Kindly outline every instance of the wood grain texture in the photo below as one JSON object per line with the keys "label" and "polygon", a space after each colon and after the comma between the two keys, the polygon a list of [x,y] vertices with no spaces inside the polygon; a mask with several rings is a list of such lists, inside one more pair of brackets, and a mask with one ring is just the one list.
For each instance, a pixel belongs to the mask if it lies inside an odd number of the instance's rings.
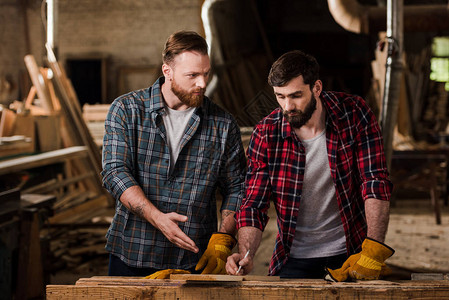
{"label": "wood grain texture", "polygon": [[170,277],[171,280],[176,280],[197,281],[205,281],[224,282],[234,282],[243,281],[243,276],[222,275],[218,274],[171,274]]}
{"label": "wood grain texture", "polygon": [[207,284],[190,283],[183,280],[151,280],[134,277],[111,277],[96,276],[96,277],[79,279],[75,285],[47,285],[47,300],[58,299],[180,299],[186,300],[211,299],[280,299],[367,299],[371,300],[380,299],[447,299],[449,294],[449,280],[435,281],[376,281],[345,283],[332,283],[321,280],[287,280],[283,279],[274,282],[250,281],[224,282],[214,282]]}

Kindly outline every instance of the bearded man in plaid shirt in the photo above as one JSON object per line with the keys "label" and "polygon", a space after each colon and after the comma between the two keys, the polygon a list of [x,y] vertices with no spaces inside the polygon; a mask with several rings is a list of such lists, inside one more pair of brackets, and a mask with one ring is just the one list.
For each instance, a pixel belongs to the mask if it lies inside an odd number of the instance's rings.
{"label": "bearded man in plaid shirt", "polygon": [[[389,179],[384,153],[381,131],[374,115],[363,99],[357,96],[339,92],[325,92],[319,76],[319,66],[315,58],[296,49],[283,55],[272,66],[268,78],[280,107],[276,109],[255,126],[247,151],[248,169],[246,180],[246,195],[236,215],[238,234],[239,252],[229,256],[226,267],[228,274],[236,274],[239,266],[243,266],[238,275],[248,274],[252,269],[253,258],[260,243],[263,231],[268,221],[267,211],[271,199],[277,212],[278,231],[268,275],[278,275],[282,278],[324,278],[335,281],[343,281],[353,279],[377,279],[389,271],[384,262],[395,251],[384,244],[389,218],[389,201],[393,185]],[[249,249],[250,254],[244,258]]]}
{"label": "bearded man in plaid shirt", "polygon": [[[164,279],[175,273],[200,272],[204,274],[224,274],[227,257],[236,243],[234,236],[236,230],[234,214],[241,203],[244,183],[245,159],[239,128],[234,118],[204,95],[210,72],[210,65],[207,42],[195,32],[182,31],[172,34],[167,40],[163,53],[162,76],[150,87],[128,93],[116,99],[111,106],[105,122],[105,132],[103,150],[103,184],[116,200],[116,211],[107,235],[106,250],[110,252],[109,276],[146,276],[151,279]],[[215,196],[217,188],[223,197],[221,204],[221,226],[217,228],[217,202]]]}

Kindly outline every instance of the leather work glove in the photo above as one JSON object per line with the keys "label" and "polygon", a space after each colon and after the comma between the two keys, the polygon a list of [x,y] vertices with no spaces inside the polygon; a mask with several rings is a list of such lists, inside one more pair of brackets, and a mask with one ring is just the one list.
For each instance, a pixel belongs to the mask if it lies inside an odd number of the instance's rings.
{"label": "leather work glove", "polygon": [[167,269],[159,271],[158,271],[149,275],[143,278],[148,279],[168,279],[170,278],[170,274],[191,274],[191,272],[186,270],[176,269]]}
{"label": "leather work glove", "polygon": [[391,273],[391,270],[385,265],[384,261],[394,254],[394,250],[386,245],[369,238],[366,238],[362,244],[362,252],[350,256],[344,263],[340,269],[333,270],[326,267],[327,274],[325,277],[326,280],[337,282],[345,281],[349,278],[360,280],[377,280],[381,276],[387,275]]}
{"label": "leather work glove", "polygon": [[224,233],[213,233],[209,241],[208,246],[195,268],[196,271],[200,270],[204,268],[201,274],[226,274],[225,264],[226,265],[227,258],[232,252],[233,247],[236,245],[237,241],[232,235]]}

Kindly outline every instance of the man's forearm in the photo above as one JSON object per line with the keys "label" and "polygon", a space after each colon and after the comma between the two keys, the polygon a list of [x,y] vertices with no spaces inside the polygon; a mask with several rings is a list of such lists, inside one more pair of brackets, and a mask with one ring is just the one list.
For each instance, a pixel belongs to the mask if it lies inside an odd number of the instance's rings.
{"label": "man's forearm", "polygon": [[250,256],[253,258],[260,244],[262,238],[262,234],[263,232],[259,229],[255,227],[247,226],[244,227],[241,227],[238,231],[238,237],[239,253],[242,255],[246,254],[247,251],[250,250]]}
{"label": "man's forearm", "polygon": [[367,223],[368,229],[367,236],[375,240],[384,243],[386,234],[388,228],[389,218],[389,201],[384,201],[372,198],[370,198],[365,201],[365,212]]}
{"label": "man's forearm", "polygon": [[146,220],[154,225],[153,219],[155,214],[160,213],[160,212],[146,197],[142,190],[139,186],[132,186],[123,192],[120,198],[120,200],[123,204],[129,210],[134,214],[140,217],[141,219]]}
{"label": "man's forearm", "polygon": [[223,210],[221,214],[222,215],[222,219],[220,227],[218,231],[223,233],[227,233],[232,235],[235,236],[236,232],[236,226],[235,217],[234,219],[235,212],[233,211],[227,210]]}

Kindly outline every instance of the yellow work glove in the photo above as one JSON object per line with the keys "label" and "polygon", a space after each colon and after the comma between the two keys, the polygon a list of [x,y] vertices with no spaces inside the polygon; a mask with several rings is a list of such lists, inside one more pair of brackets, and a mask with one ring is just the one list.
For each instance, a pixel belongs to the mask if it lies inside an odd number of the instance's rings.
{"label": "yellow work glove", "polygon": [[369,238],[366,238],[362,244],[362,252],[350,256],[344,263],[340,269],[333,270],[326,267],[327,274],[325,278],[326,280],[342,282],[349,278],[361,280],[377,280],[381,276],[387,275],[392,272],[384,263],[385,260],[394,254],[394,250],[386,245]]}
{"label": "yellow work glove", "polygon": [[167,269],[159,271],[158,271],[149,275],[143,278],[148,279],[168,279],[170,278],[170,274],[191,274],[191,272],[186,270],[176,269]]}
{"label": "yellow work glove", "polygon": [[225,266],[226,264],[227,258],[232,252],[233,247],[235,246],[237,242],[235,238],[231,235],[224,233],[214,233],[211,237],[209,241],[208,246],[195,268],[196,271],[203,269],[202,274],[226,274]]}

